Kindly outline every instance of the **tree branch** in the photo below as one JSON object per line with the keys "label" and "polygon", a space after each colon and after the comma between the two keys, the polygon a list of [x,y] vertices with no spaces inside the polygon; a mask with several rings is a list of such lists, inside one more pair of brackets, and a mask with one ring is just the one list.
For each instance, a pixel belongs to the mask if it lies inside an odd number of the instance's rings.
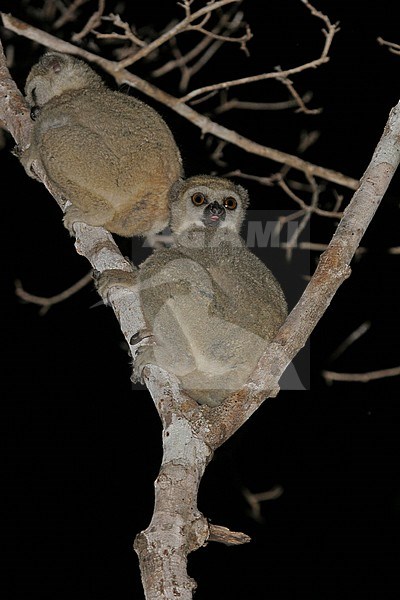
{"label": "tree branch", "polygon": [[[291,361],[305,344],[314,328],[328,308],[338,288],[350,275],[350,263],[366,230],[374,215],[400,162],[400,148],[398,142],[400,134],[400,101],[390,112],[384,131],[371,160],[361,180],[359,187],[345,211],[336,231],[328,247],[321,256],[315,272],[300,299],[260,360],[247,385],[241,390],[230,397],[220,406],[211,410],[211,414],[207,415],[208,425],[205,435],[211,447],[216,448],[225,441],[249,418],[266,398],[277,394],[279,378]],[[220,421],[224,422],[224,428],[220,427]]]}
{"label": "tree branch", "polygon": [[173,27],[148,45],[144,47],[132,56],[125,59],[119,63],[118,69],[124,69],[146,56],[177,35],[188,28],[188,26],[200,17],[206,15],[210,15],[211,12],[229,4],[236,3],[241,0],[220,0],[216,2],[208,2],[206,6],[191,14],[188,3],[186,3],[186,17]]}
{"label": "tree branch", "polygon": [[367,372],[361,373],[349,373],[337,372],[325,370],[322,373],[322,375],[327,382],[330,383],[334,381],[366,383],[370,381],[376,380],[384,378],[391,377],[400,376],[400,366],[390,368]]}
{"label": "tree branch", "polygon": [[49,297],[43,297],[34,295],[28,292],[24,289],[20,280],[16,280],[15,285],[15,292],[18,297],[26,302],[35,304],[41,307],[39,314],[42,316],[47,313],[50,307],[67,299],[76,293],[91,282],[93,281],[92,273],[91,271],[85,275],[85,276],[68,288],[53,296]]}
{"label": "tree branch", "polygon": [[332,24],[327,16],[317,10],[306,0],[301,0],[310,11],[312,15],[322,19],[327,28],[323,33],[325,37],[325,42],[321,54],[319,58],[299,66],[284,70],[277,66],[276,72],[263,73],[261,74],[223,82],[206,86],[192,91],[180,98],[181,103],[187,102],[198,96],[215,90],[226,89],[236,86],[271,79],[275,79],[288,82],[288,76],[310,69],[314,69],[329,61],[328,55],[334,36],[339,30],[338,23]]}
{"label": "tree branch", "polygon": [[108,60],[60,39],[4,13],[0,13],[5,27],[11,31],[59,52],[65,52],[82,58],[99,66],[106,72],[115,78],[118,85],[126,84],[139,90],[143,93],[167,106],[199,128],[203,135],[207,133],[232,144],[247,152],[284,164],[303,172],[332,182],[354,190],[358,187],[359,181],[349,177],[333,170],[315,165],[300,158],[275,149],[264,146],[247,138],[236,132],[214,122],[206,116],[199,113],[176,98],[137,76],[120,67],[121,63]]}
{"label": "tree branch", "polygon": [[[155,484],[155,508],[150,526],[136,538],[135,548],[138,553],[147,600],[171,599],[190,600],[195,585],[186,572],[187,555],[210,539],[210,529],[206,520],[197,509],[197,491],[203,473],[216,448],[229,438],[255,411],[266,398],[277,394],[279,379],[289,363],[303,346],[329,305],[338,288],[350,274],[350,262],[366,229],[379,205],[399,162],[400,102],[391,112],[381,140],[328,248],[321,257],[316,271],[299,301],[260,360],[248,383],[218,407],[199,406],[180,390],[176,378],[152,365],[145,367],[144,376],[163,424],[163,458],[160,472]],[[96,270],[115,268],[131,270],[131,266],[121,255],[110,234],[102,228],[91,227],[76,223],[76,248],[78,253],[86,256]],[[4,77],[0,84],[0,117],[20,146],[28,142],[31,125],[28,109],[6,70],[4,55],[0,52],[0,76]],[[110,301],[127,342],[144,324],[135,287],[124,290],[113,288],[110,294]],[[90,59],[115,74],[116,68],[114,64],[52,37],[3,15],[5,25],[28,37],[37,35],[41,42],[55,49],[74,53]],[[128,79],[136,86],[174,106],[176,100],[130,74],[120,72],[117,78]],[[211,123],[187,107],[179,104],[182,115],[212,131]],[[44,172],[37,171],[38,176],[62,207],[65,202],[56,195]],[[234,133],[218,126],[218,136],[227,138]],[[311,174],[318,175],[307,163],[302,169]],[[131,345],[131,352],[135,353],[136,347]]]}

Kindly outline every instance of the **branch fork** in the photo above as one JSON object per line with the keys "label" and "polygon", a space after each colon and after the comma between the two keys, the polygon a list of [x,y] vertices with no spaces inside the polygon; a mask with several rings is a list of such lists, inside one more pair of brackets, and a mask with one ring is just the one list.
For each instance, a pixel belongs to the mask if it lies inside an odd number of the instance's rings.
{"label": "branch fork", "polygon": [[[277,393],[279,379],[288,364],[303,346],[329,305],[342,282],[349,276],[351,261],[363,235],[380,203],[400,160],[400,102],[390,113],[387,125],[357,190],[346,210],[329,246],[322,256],[315,272],[303,294],[259,362],[248,383],[216,408],[198,405],[180,390],[176,378],[151,364],[145,368],[145,379],[163,424],[163,459],[159,475],[155,483],[155,506],[152,520],[148,528],[137,537],[135,547],[139,556],[146,599],[191,600],[195,585],[186,572],[187,554],[217,535],[197,508],[197,492],[202,475],[215,450],[235,432],[267,398]],[[75,226],[77,251],[87,257],[93,268],[101,272],[106,269],[132,270],[130,263],[123,258],[111,235],[103,229],[79,223]],[[0,46],[0,118],[20,146],[29,143],[30,118],[21,95],[12,81],[5,66],[5,58]],[[121,329],[128,342],[144,323],[138,297],[133,288],[123,293],[118,289],[110,294],[110,302],[121,325]],[[65,200],[56,196],[45,173],[37,172],[38,176],[60,205],[65,207]],[[28,25],[26,30],[19,28],[18,34],[29,34],[33,31]],[[53,37],[43,33],[45,43]],[[215,7],[224,3],[215,1],[211,6]],[[110,60],[103,63],[111,70]]]}

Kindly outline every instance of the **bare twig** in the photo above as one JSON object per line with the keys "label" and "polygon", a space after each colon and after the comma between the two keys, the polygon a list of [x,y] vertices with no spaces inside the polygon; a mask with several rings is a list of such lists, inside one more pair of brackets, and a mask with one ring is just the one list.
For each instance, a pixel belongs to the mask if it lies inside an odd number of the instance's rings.
{"label": "bare twig", "polygon": [[25,2],[27,14],[43,22],[51,22],[55,19],[55,15],[60,11],[65,12],[65,7],[61,0],[45,0],[42,2],[42,6],[38,7],[32,6],[32,3]]}
{"label": "bare twig", "polygon": [[337,359],[340,355],[344,353],[348,347],[354,343],[371,328],[371,324],[369,321],[365,321],[344,340],[336,349],[331,355],[329,359],[331,361]]}
{"label": "bare twig", "polygon": [[231,42],[240,43],[241,48],[246,51],[246,42],[250,40],[252,36],[252,34],[248,25],[246,27],[246,33],[242,36],[234,38],[227,35],[223,35],[215,33],[212,31],[207,30],[202,27],[198,25],[189,25],[188,30],[198,31],[202,33],[206,36],[212,39],[224,42]]}
{"label": "bare twig", "polygon": [[236,532],[232,531],[225,527],[212,524],[210,524],[209,529],[209,536],[207,541],[213,541],[222,543],[229,546],[245,544],[250,542],[251,538],[247,535],[241,532]]}
{"label": "bare twig", "polygon": [[261,502],[274,500],[280,498],[284,491],[281,485],[275,485],[269,490],[264,492],[254,493],[244,487],[243,494],[250,507],[251,515],[254,520],[258,521],[262,521],[261,510]]}
{"label": "bare twig", "polygon": [[[220,105],[213,110],[213,114],[221,114],[230,110],[237,109],[241,110],[272,111],[277,111],[290,109],[299,105],[298,100],[294,99],[278,102],[265,102],[243,101],[236,98],[229,99],[231,100],[221,99]],[[312,92],[307,92],[304,96],[300,98],[301,102],[305,104],[311,100],[312,96]]]}
{"label": "bare twig", "polygon": [[305,229],[309,222],[312,214],[316,210],[319,199],[320,191],[313,177],[309,176],[308,179],[312,187],[313,192],[312,195],[311,204],[303,209],[305,214],[299,224],[295,229],[291,237],[285,245],[287,261],[291,259],[293,249],[297,244],[299,238],[301,234]]}
{"label": "bare twig", "polygon": [[393,42],[391,42],[387,41],[380,37],[378,37],[377,40],[380,45],[387,46],[390,52],[394,53],[392,54],[400,55],[400,45]]}
{"label": "bare twig", "polygon": [[296,112],[299,112],[310,115],[320,114],[322,110],[321,108],[313,109],[309,109],[305,104],[301,97],[295,89],[292,81],[287,77],[283,77],[278,80],[283,83],[288,90],[298,108]]}
{"label": "bare twig", "polygon": [[177,24],[160,36],[155,40],[137,52],[136,54],[125,59],[120,62],[117,69],[124,69],[141,59],[147,56],[152,52],[176,36],[183,31],[187,30],[189,25],[201,17],[211,14],[211,12],[230,4],[238,2],[240,0],[220,0],[216,2],[209,3],[204,7],[192,14],[190,12],[190,4],[185,2],[186,17]]}
{"label": "bare twig", "polygon": [[193,90],[179,99],[180,103],[186,103],[193,100],[196,97],[210,92],[229,88],[270,79],[280,80],[284,77],[305,71],[309,69],[313,69],[329,61],[328,57],[320,58],[290,69],[276,71],[250,76],[209,85]]}
{"label": "bare twig", "polygon": [[[300,242],[297,247],[297,249],[309,251],[317,251],[324,252],[330,245],[325,243],[305,242]],[[355,256],[360,255],[367,253],[367,248],[359,246],[355,252]]]}
{"label": "bare twig", "polygon": [[90,0],[74,0],[69,6],[65,8],[63,13],[54,23],[52,27],[53,29],[57,30],[64,26],[68,22],[74,21],[76,18],[76,12],[79,7],[87,3]]}
{"label": "bare twig", "polygon": [[[291,188],[285,180],[290,168],[286,164],[279,172],[267,177],[247,174],[238,169],[230,172],[225,176],[234,176],[256,181],[261,184],[268,186],[277,185],[295,202],[302,208],[301,215],[314,213],[320,216],[338,219],[342,217],[343,213],[335,211],[329,211],[321,209],[317,206],[319,197],[321,190],[316,184],[315,179],[309,174],[305,174],[308,181],[307,190],[311,192],[314,199],[310,205],[301,199]],[[306,151],[319,137],[319,132],[312,132],[305,135],[303,135],[298,147],[299,153]],[[300,187],[304,189],[305,184],[296,184],[296,182],[291,182],[293,187]],[[318,197],[315,196],[316,190],[318,190]],[[283,221],[287,218],[284,216]]]}
{"label": "bare twig", "polygon": [[118,27],[124,31],[124,34],[117,34],[116,32],[105,34],[107,33],[101,33],[97,31],[92,31],[98,39],[110,39],[127,40],[131,42],[134,46],[143,47],[147,44],[136,35],[134,33],[131,28],[127,22],[122,21],[121,17],[117,14],[110,14],[110,15],[102,17],[102,21],[108,21],[112,22],[115,27]]}
{"label": "bare twig", "polygon": [[[175,59],[169,61],[165,64],[152,72],[152,77],[159,77],[168,73],[174,69],[179,68],[182,74],[182,79],[185,75],[185,80],[188,82],[193,74],[199,71],[202,66],[212,57],[223,44],[220,40],[213,41],[210,36],[205,36],[195,46],[184,55],[179,54]],[[233,17],[232,21],[229,20],[232,15],[232,11],[228,11],[227,13],[222,15],[217,25],[211,31],[211,33],[219,33],[224,30],[226,33],[236,31],[242,22],[243,13],[238,11]],[[188,68],[188,63],[193,60],[202,53],[204,53],[202,57],[192,66]],[[185,92],[185,88],[181,80],[180,89]],[[171,39],[171,44],[176,45],[176,39]],[[208,45],[210,47],[207,51]]]}
{"label": "bare twig", "polygon": [[[323,370],[322,375],[328,384],[334,381],[359,382],[366,383],[370,381],[400,375],[400,367],[393,367],[395,368],[384,369],[362,373],[345,373],[328,370]],[[330,361],[332,361],[339,357],[351,345],[355,342],[370,329],[371,325],[369,321],[363,323],[344,340],[332,354],[330,357]]]}
{"label": "bare twig", "polygon": [[[151,75],[155,78],[158,78],[170,72],[175,69],[179,69],[183,70],[190,61],[195,58],[205,50],[213,41],[209,38],[205,37],[183,56],[180,52],[174,59],[170,60],[163,65],[152,71]],[[174,49],[176,46],[176,39],[174,37],[170,42],[175,55]]]}
{"label": "bare twig", "polygon": [[282,188],[288,196],[298,204],[303,210],[308,211],[314,212],[320,216],[333,218],[338,219],[342,218],[343,213],[342,213],[320,209],[317,205],[317,202],[312,202],[311,205],[306,204],[298,195],[294,193],[283,179],[278,179],[278,186]]}
{"label": "bare twig", "polygon": [[88,21],[84,27],[79,33],[75,33],[71,38],[74,43],[80,41],[90,33],[93,29],[101,24],[101,20],[105,9],[105,0],[98,0],[98,7],[97,11],[93,12]]}
{"label": "bare twig", "polygon": [[322,19],[326,25],[327,29],[322,31],[325,37],[325,43],[323,49],[319,58],[299,66],[284,70],[277,66],[277,71],[250,76],[242,78],[218,83],[202,87],[192,91],[180,98],[181,103],[185,103],[200,95],[213,91],[270,79],[276,79],[280,80],[285,79],[292,75],[302,72],[309,69],[314,69],[329,61],[328,55],[334,36],[339,30],[338,24],[332,24],[327,16],[316,10],[310,3],[305,0],[301,0],[307,7],[311,11],[312,15]]}
{"label": "bare twig", "polygon": [[[175,377],[153,365],[146,366],[143,375],[158,410],[163,427],[163,459],[159,475],[155,483],[155,508],[150,526],[135,539],[135,548],[138,553],[147,600],[158,600],[163,597],[191,600],[195,584],[187,574],[187,555],[206,543],[209,536],[209,525],[197,508],[197,494],[202,475],[215,450],[240,428],[268,397],[275,396],[279,390],[279,379],[291,360],[304,345],[322,316],[328,308],[337,290],[350,273],[350,263],[365,231],[373,217],[400,161],[400,102],[390,113],[384,132],[357,190],[348,206],[327,250],[321,257],[316,270],[301,298],[264,353],[246,385],[215,408],[198,405],[181,391]],[[122,257],[110,234],[101,228],[78,223],[75,227],[77,251],[88,258],[97,271],[116,267],[132,272],[132,266]],[[4,76],[0,98],[0,119],[5,122],[19,145],[28,138],[31,126],[28,109],[19,113],[18,109],[24,103],[16,99],[17,93],[5,68],[5,60],[0,47],[0,75]],[[120,323],[124,336],[128,340],[145,325],[136,291],[133,287],[124,291],[111,290],[109,300]],[[58,197],[45,173],[38,169],[36,174],[53,194],[62,207],[66,200]],[[115,65],[96,56],[96,62],[115,72]],[[44,34],[40,41],[55,43],[51,36]],[[27,37],[36,33],[28,26],[24,26]],[[61,49],[72,48],[67,44],[59,40]],[[131,346],[131,350],[134,356],[136,348]],[[10,97],[17,100],[14,105]],[[81,50],[87,56],[91,54]]]}
{"label": "bare twig", "polygon": [[[371,160],[363,176],[358,189],[347,208],[327,249],[321,257],[316,270],[299,301],[260,360],[248,384],[241,390],[227,399],[224,404],[211,410],[201,409],[207,418],[207,430],[203,433],[210,447],[216,447],[225,441],[259,407],[266,395],[271,396],[277,393],[279,379],[283,371],[306,341],[330,303],[338,288],[350,275],[350,263],[365,231],[376,211],[400,161],[400,149],[397,141],[400,134],[400,101],[391,111],[384,131]],[[221,417],[225,423],[223,431],[216,425]],[[149,378],[150,389],[154,385]]]}
{"label": "bare twig", "polygon": [[115,63],[53,36],[4,13],[0,13],[5,27],[15,33],[37,42],[57,51],[64,52],[80,57],[101,67],[106,72],[115,78],[119,85],[126,84],[135,88],[152,98],[167,106],[199,128],[203,135],[207,133],[232,144],[247,152],[266,158],[349,188],[355,190],[359,184],[357,180],[330,169],[324,168],[305,161],[300,158],[275,149],[264,146],[245,137],[236,132],[214,122],[209,118],[197,112],[177,99],[134,74],[120,68],[121,63]]}
{"label": "bare twig", "polygon": [[343,202],[344,198],[344,196],[343,195],[338,193],[337,190],[333,190],[333,193],[336,199],[336,200],[335,204],[333,208],[333,212],[338,212]]}
{"label": "bare twig", "polygon": [[343,373],[325,370],[321,374],[328,383],[335,381],[366,383],[375,380],[391,377],[400,376],[400,366],[391,368],[373,371],[362,373]]}
{"label": "bare twig", "polygon": [[219,41],[215,41],[214,43],[210,45],[200,58],[193,64],[189,67],[185,66],[182,70],[182,76],[181,81],[178,89],[182,92],[186,91],[189,84],[191,78],[203,68],[210,60],[222,45],[223,42]]}
{"label": "bare twig", "polygon": [[36,304],[42,307],[38,313],[42,316],[47,313],[51,306],[64,301],[72,296],[84,287],[93,281],[92,270],[70,287],[58,294],[51,297],[42,297],[31,294],[25,291],[20,280],[15,280],[15,292],[18,297],[26,302]]}
{"label": "bare twig", "polygon": [[328,16],[323,13],[319,11],[307,0],[300,0],[306,6],[313,16],[317,17],[325,23],[326,29],[323,29],[322,31],[325,37],[325,44],[322,53],[321,57],[327,57],[333,40],[334,35],[339,31],[339,23],[334,24],[332,25]]}
{"label": "bare twig", "polygon": [[[301,250],[322,251],[327,250],[328,244],[321,243],[305,242],[300,242],[297,247],[297,248]],[[366,254],[368,252],[368,248],[361,246],[359,246],[356,251],[355,256]],[[388,254],[396,255],[400,255],[400,247],[393,247],[387,249]]]}

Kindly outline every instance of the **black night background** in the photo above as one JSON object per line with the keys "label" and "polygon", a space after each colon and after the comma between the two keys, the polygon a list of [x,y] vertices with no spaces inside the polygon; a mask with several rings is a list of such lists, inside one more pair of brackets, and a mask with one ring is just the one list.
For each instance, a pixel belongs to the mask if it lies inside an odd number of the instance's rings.
{"label": "black night background", "polygon": [[[73,240],[62,225],[60,209],[42,185],[27,176],[12,152],[13,140],[7,133],[0,156],[1,174],[2,338],[1,413],[3,452],[3,495],[7,504],[1,529],[7,558],[4,598],[136,600],[143,597],[137,558],[132,546],[135,535],[149,524],[153,506],[153,485],[161,458],[161,424],[148,392],[130,384],[130,362],[119,327],[110,308],[95,305],[100,301],[92,284],[40,317],[38,306],[21,302],[15,295],[15,279],[33,294],[50,297],[73,284],[89,270],[88,263],[74,251]],[[198,584],[196,599],[334,600],[399,597],[400,489],[399,376],[364,383],[326,383],[320,372],[326,369],[354,374],[399,366],[399,256],[387,250],[399,246],[400,173],[396,174],[362,242],[367,251],[352,262],[352,275],[339,290],[303,352],[309,356],[310,370],[306,391],[284,391],[269,401],[216,453],[200,486],[199,509],[213,522],[251,535],[252,543],[234,548],[211,543],[190,557],[188,570]],[[262,144],[296,155],[301,132],[318,130],[321,136],[304,154],[303,159],[360,179],[382,134],[390,109],[399,101],[400,58],[377,43],[378,36],[400,44],[400,36],[392,2],[316,1],[315,6],[340,24],[327,64],[292,77],[298,93],[314,92],[309,106],[324,108],[319,115],[305,115],[289,109],[281,112],[232,110],[214,119]],[[317,58],[323,43],[322,25],[299,0],[244,0],[241,7],[253,33],[247,58],[237,45],[224,49],[192,80],[193,87],[273,70],[276,65],[286,68]],[[280,166],[227,145],[222,166],[209,159],[216,140],[201,139],[199,130],[168,108],[138,94],[163,115],[181,147],[186,175],[214,172],[221,175],[236,169],[266,177],[279,170]],[[127,3],[127,15],[139,28],[151,25],[157,32],[183,13],[173,0]],[[3,46],[15,46],[11,72],[20,88],[43,49],[0,28]],[[264,187],[255,181],[237,180],[250,191],[252,211],[297,211],[297,206],[276,187]],[[276,82],[261,82],[232,90],[232,96],[245,100],[277,102],[289,98],[286,88]],[[259,519],[254,518],[243,491],[262,492],[281,485],[284,493],[277,499],[262,503]],[[46,30],[48,24],[28,17],[27,8],[43,6],[42,2],[0,1],[0,9]],[[328,243],[338,221],[313,215],[309,235],[311,242]],[[138,264],[146,254],[140,240],[117,239],[122,252]],[[330,358],[343,341],[365,321],[371,324],[367,332],[336,359]],[[153,82],[172,94],[177,94],[177,77],[171,76]],[[300,293],[307,282],[292,269],[296,282],[281,283]],[[80,28],[98,3],[91,1],[82,10]],[[146,62],[135,65],[138,75],[147,78],[152,68]],[[306,264],[313,271],[320,252],[307,252]],[[351,199],[351,190],[326,183],[344,196],[344,206]],[[304,265],[304,259],[294,250],[293,264]],[[281,254],[276,261],[285,269],[284,250],[273,250]],[[65,37],[78,28],[75,22],[65,29]],[[118,11],[118,2],[109,2],[108,12]],[[298,300],[291,293],[290,308]]]}

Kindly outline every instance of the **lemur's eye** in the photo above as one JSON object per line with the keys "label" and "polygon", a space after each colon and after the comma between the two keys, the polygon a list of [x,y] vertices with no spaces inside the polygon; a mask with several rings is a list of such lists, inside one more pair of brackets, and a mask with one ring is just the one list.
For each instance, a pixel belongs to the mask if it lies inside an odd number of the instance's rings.
{"label": "lemur's eye", "polygon": [[191,198],[192,201],[195,206],[200,206],[206,202],[205,196],[202,193],[198,192],[194,194],[193,194]]}
{"label": "lemur's eye", "polygon": [[226,199],[225,197],[224,204],[223,202],[225,208],[229,210],[233,210],[236,209],[237,206],[237,202],[235,198],[231,197],[227,197]]}

